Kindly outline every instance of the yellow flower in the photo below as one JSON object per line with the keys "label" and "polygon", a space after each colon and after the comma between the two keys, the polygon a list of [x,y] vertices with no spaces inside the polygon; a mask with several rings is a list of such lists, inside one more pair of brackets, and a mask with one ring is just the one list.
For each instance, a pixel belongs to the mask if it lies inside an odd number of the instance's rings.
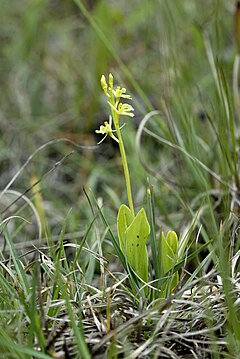
{"label": "yellow flower", "polygon": [[108,135],[112,138],[117,142],[119,142],[118,138],[115,136],[114,136],[113,132],[116,132],[116,130],[113,130],[112,127],[112,118],[113,117],[109,116],[109,122],[105,121],[104,124],[105,125],[101,125],[99,130],[95,130],[96,133],[102,134],[104,135],[103,139],[99,142],[97,143],[99,144],[105,140],[105,139]]}
{"label": "yellow flower", "polygon": [[126,94],[126,88],[120,88],[120,87],[119,85],[116,89],[116,91],[113,90],[113,93],[116,99],[116,102],[118,102],[120,98],[132,99],[131,96]]}
{"label": "yellow flower", "polygon": [[119,115],[123,115],[131,117],[134,117],[134,114],[130,111],[134,111],[134,109],[131,105],[127,104],[125,104],[119,103],[118,106],[116,106],[112,105],[109,101],[108,103],[113,110]]}

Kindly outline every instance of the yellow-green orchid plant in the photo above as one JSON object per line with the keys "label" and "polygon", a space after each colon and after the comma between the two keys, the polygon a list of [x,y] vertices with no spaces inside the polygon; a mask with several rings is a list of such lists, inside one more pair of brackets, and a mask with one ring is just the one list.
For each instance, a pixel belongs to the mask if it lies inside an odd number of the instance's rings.
{"label": "yellow-green orchid plant", "polygon": [[[134,271],[144,282],[148,283],[148,254],[146,244],[150,231],[150,226],[144,208],[141,208],[135,216],[135,214],[132,196],[130,177],[124,145],[121,132],[124,125],[120,127],[120,116],[134,117],[134,109],[130,104],[122,103],[120,99],[125,99],[132,100],[131,96],[126,93],[126,88],[122,88],[118,86],[114,89],[114,78],[110,72],[108,82],[103,74],[101,78],[101,85],[111,110],[111,115],[109,115],[109,121],[105,121],[96,132],[105,136],[97,143],[101,143],[108,135],[118,143],[122,160],[124,172],[129,207],[124,204],[121,205],[118,212],[117,224],[120,247]],[[162,277],[172,269],[177,262],[178,254],[178,239],[177,234],[173,231],[169,231],[166,237],[163,232],[160,237],[158,251],[158,260],[160,277]],[[169,288],[171,292],[176,286],[179,280],[178,274],[176,271],[172,276]],[[167,293],[167,288],[165,284],[161,290],[161,293]]]}
{"label": "yellow-green orchid plant", "polygon": [[[104,92],[108,99],[108,103],[111,110],[111,114],[109,117],[109,122],[105,121],[104,124],[95,132],[104,135],[103,139],[98,143],[101,143],[108,135],[116,141],[119,145],[120,152],[124,171],[129,207],[124,204],[120,206],[117,219],[120,248],[125,255],[128,261],[136,273],[143,281],[148,282],[148,256],[146,242],[150,232],[150,228],[145,211],[143,208],[135,215],[131,187],[130,177],[124,145],[121,133],[120,118],[122,116],[134,117],[134,109],[130,104],[122,103],[120,99],[125,99],[132,100],[131,96],[126,93],[126,89],[119,86],[114,89],[114,77],[109,73],[108,84],[104,75],[101,78],[101,85]],[[113,124],[115,128],[111,128]]]}

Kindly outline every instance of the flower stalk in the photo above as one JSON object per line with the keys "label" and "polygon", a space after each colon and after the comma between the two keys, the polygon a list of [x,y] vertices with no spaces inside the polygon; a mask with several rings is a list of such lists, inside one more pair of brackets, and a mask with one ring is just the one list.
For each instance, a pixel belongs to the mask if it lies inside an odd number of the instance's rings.
{"label": "flower stalk", "polygon": [[134,217],[135,214],[132,196],[131,184],[130,177],[127,160],[124,144],[122,139],[121,132],[119,125],[119,115],[112,107],[111,109],[114,123],[118,140],[119,148],[122,160],[123,167],[125,180],[127,193],[129,207]]}

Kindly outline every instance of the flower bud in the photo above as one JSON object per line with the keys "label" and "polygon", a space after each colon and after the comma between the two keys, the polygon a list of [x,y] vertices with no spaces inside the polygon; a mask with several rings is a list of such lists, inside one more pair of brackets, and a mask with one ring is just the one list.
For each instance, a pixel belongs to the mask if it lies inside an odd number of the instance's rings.
{"label": "flower bud", "polygon": [[106,79],[104,75],[102,75],[101,78],[101,86],[105,94],[108,95],[107,89],[108,87],[106,81]]}
{"label": "flower bud", "polygon": [[109,85],[112,90],[113,88],[113,76],[110,72],[109,77]]}

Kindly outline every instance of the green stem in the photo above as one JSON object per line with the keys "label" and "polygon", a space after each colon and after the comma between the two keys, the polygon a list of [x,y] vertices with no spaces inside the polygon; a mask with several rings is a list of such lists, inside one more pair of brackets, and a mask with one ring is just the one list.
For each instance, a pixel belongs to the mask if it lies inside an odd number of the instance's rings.
{"label": "green stem", "polygon": [[119,147],[122,161],[124,172],[126,187],[128,199],[129,207],[133,215],[134,217],[135,215],[133,203],[132,195],[130,178],[129,171],[128,167],[126,154],[123,141],[122,139],[121,132],[119,125],[119,115],[114,111],[112,111],[112,114],[115,127],[117,135],[119,142]]}

